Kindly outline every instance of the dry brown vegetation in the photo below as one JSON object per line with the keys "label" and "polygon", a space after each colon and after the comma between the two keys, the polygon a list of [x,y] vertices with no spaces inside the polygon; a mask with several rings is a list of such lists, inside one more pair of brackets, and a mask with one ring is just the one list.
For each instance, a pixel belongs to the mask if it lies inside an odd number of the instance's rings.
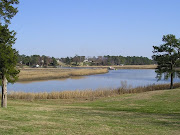
{"label": "dry brown vegetation", "polygon": [[[117,89],[107,89],[89,90],[83,90],[69,91],[55,92],[46,93],[48,92],[34,93],[16,92],[12,92],[8,94],[8,98],[15,99],[24,99],[28,100],[41,99],[78,99],[93,100],[102,97],[108,97],[115,96],[123,94],[132,93],[138,93],[150,91],[160,90],[164,90],[169,89],[169,84],[150,85],[148,86],[134,88],[130,88],[130,87],[126,85],[126,82],[122,82],[122,87]],[[178,88],[180,87],[180,83],[175,83],[174,86],[174,88]]]}
{"label": "dry brown vegetation", "polygon": [[81,76],[85,75],[100,74],[109,72],[107,71],[109,70],[100,68],[88,69],[66,69],[50,68],[45,68],[47,69],[41,68],[31,68],[27,69],[22,69],[19,75],[19,80],[17,81],[25,81],[42,80],[46,80],[55,79],[66,78],[74,76]]}

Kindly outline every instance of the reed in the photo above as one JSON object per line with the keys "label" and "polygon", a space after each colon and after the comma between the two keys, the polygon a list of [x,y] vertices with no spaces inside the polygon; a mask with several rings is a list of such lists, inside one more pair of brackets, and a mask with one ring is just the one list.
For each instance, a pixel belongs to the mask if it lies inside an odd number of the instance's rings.
{"label": "reed", "polygon": [[[153,85],[142,86],[134,88],[128,88],[130,89],[126,88],[119,88],[118,91],[119,94],[124,93],[122,94],[127,93],[138,93],[150,91],[163,90],[165,90],[170,89],[170,85],[168,84],[156,84],[158,85],[153,84]],[[174,90],[176,88],[180,88],[180,83],[175,83],[174,86]]]}
{"label": "reed", "polygon": [[46,80],[55,79],[66,78],[74,76],[81,76],[85,75],[100,74],[109,72],[107,71],[109,70],[100,68],[88,69],[44,69],[40,68],[42,69],[22,69],[19,75],[19,77],[18,81],[27,81],[42,80]]}
{"label": "reed", "polygon": [[115,89],[108,90],[104,89],[102,90],[98,89],[100,90],[82,90],[70,91],[66,91],[58,92],[54,91],[49,93],[45,92],[38,93],[34,93],[18,92],[11,92],[8,94],[8,98],[15,99],[24,99],[28,100],[43,99],[75,99],[73,98],[79,99],[81,98],[91,100],[101,97],[103,97],[114,96],[118,94],[118,91]]}
{"label": "reed", "polygon": [[[164,90],[169,89],[169,84],[165,84],[151,85],[141,87],[131,88],[131,86],[128,86],[126,82],[121,82],[122,87],[121,87],[117,89],[105,89],[89,90],[85,90],[67,91],[58,92],[54,91],[49,93],[45,92],[37,93],[16,92],[12,92],[8,93],[8,98],[13,99],[24,99],[32,101],[38,99],[79,99],[92,100],[103,97],[110,97],[119,95],[123,94],[132,93],[138,93],[150,91],[160,90]],[[174,88],[178,88],[180,87],[180,83],[175,83],[174,86]]]}

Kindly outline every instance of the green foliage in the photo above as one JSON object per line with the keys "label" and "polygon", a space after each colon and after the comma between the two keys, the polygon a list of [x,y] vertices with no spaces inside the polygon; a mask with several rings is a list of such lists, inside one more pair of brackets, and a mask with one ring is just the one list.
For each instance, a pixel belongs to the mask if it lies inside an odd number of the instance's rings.
{"label": "green foliage", "polygon": [[65,63],[69,65],[71,64],[71,60],[68,56],[66,59],[65,57]]}
{"label": "green foliage", "polygon": [[171,73],[173,73],[173,74],[177,71],[176,68],[177,67],[179,67],[179,63],[180,53],[179,55],[180,47],[180,40],[178,39],[176,39],[175,35],[171,35],[172,34],[168,35],[164,35],[162,39],[163,43],[164,41],[165,43],[159,46],[153,46],[154,50],[153,53],[155,54],[152,56],[155,61],[157,62],[158,66],[156,70],[159,79],[161,79],[162,75],[162,73],[165,73],[165,79],[168,79]]}
{"label": "green foliage", "polygon": [[[154,64],[154,62],[146,57],[130,56],[125,57],[121,56],[112,56],[106,55],[108,56],[103,56],[107,59],[107,65],[118,65],[122,64],[129,65],[147,65]],[[106,64],[106,61],[104,61],[105,62]]]}
{"label": "green foliage", "polygon": [[12,48],[12,46],[15,42],[16,38],[15,37],[16,33],[14,31],[10,31],[8,27],[8,24],[10,24],[10,19],[15,16],[18,11],[16,7],[14,7],[16,3],[17,4],[20,2],[17,0],[0,0],[0,76],[2,80],[2,94],[1,107],[3,107],[7,108],[7,81],[12,83],[16,81],[17,79],[17,75],[19,72],[20,71],[16,69],[17,59],[17,54],[18,54],[16,50]]}
{"label": "green foliage", "polygon": [[32,55],[31,58],[31,63],[34,63],[36,66],[36,64],[40,64],[40,56],[38,55]]}
{"label": "green foliage", "polygon": [[0,20],[5,20],[3,21],[7,24],[10,23],[10,19],[11,19],[15,16],[18,11],[16,7],[12,7],[20,2],[18,1],[20,0],[0,0]]}
{"label": "green foliage", "polygon": [[79,56],[75,55],[77,56],[71,57],[61,58],[62,62],[67,63],[65,64],[69,65],[74,63],[74,65],[78,65],[79,63],[84,61],[85,60],[89,60],[86,62],[84,62],[84,65],[89,64],[87,65],[96,66],[104,66],[119,65],[123,64],[128,65],[147,65],[154,64],[154,61],[146,57],[130,56],[125,57],[121,56],[110,56],[110,55],[94,57],[90,58],[85,58],[85,56]]}
{"label": "green foliage", "polygon": [[13,50],[12,46],[15,42],[16,38],[15,37],[16,33],[13,31],[9,31],[8,26],[6,25],[4,26],[0,25],[0,70],[1,78],[4,74],[9,82],[13,82],[17,79],[17,75],[19,72],[20,71],[16,69],[17,57],[18,52],[14,49]]}
{"label": "green foliage", "polygon": [[51,57],[43,55],[42,56],[38,55],[33,55],[29,56],[23,55],[18,55],[18,62],[21,66],[25,65],[34,67],[34,66],[38,64],[39,65],[42,67],[52,66],[56,66],[58,65],[57,60],[53,57]]}
{"label": "green foliage", "polygon": [[157,62],[158,66],[156,70],[157,76],[157,77],[159,80],[161,79],[163,74],[165,75],[164,78],[164,79],[168,79],[171,75],[171,83],[173,78],[174,76],[175,78],[175,73],[179,75],[179,71],[176,68],[180,66],[179,57],[180,59],[180,52],[179,54],[180,48],[180,40],[178,39],[176,39],[175,35],[170,34],[168,35],[164,35],[162,39],[162,41],[165,43],[159,46],[153,46],[154,50],[153,53],[155,54],[152,56],[155,61]]}
{"label": "green foliage", "polygon": [[57,61],[53,56],[52,59],[52,64],[53,66],[57,66],[58,65]]}

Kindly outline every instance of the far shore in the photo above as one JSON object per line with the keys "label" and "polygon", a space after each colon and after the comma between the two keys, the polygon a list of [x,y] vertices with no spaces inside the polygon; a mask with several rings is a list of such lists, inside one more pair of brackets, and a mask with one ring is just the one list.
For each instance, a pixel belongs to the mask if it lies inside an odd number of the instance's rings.
{"label": "far shore", "polygon": [[[25,68],[20,70],[21,72],[20,71],[18,82],[29,81],[35,81],[48,80],[59,79],[63,79],[72,77],[77,76],[84,76],[88,75],[101,74],[108,73],[108,69],[110,66],[77,66],[76,69],[72,68],[36,68]],[[117,66],[112,66],[110,67],[114,67],[116,69],[154,69],[158,66],[156,65],[121,65]]]}
{"label": "far shore", "polygon": [[77,66],[80,67],[86,67],[99,68],[103,68],[114,67],[116,69],[153,69],[157,68],[157,65],[117,65],[115,66]]}

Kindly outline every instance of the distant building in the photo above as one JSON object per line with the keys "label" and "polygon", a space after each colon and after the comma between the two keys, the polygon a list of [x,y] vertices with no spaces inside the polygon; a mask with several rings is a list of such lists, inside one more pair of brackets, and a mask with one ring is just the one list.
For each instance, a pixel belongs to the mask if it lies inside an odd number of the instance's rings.
{"label": "distant building", "polygon": [[86,63],[87,62],[91,63],[93,61],[91,61],[87,59],[86,59],[82,62]]}
{"label": "distant building", "polygon": [[58,59],[55,60],[59,63],[61,61]]}
{"label": "distant building", "polygon": [[38,64],[34,67],[39,68],[39,65]]}
{"label": "distant building", "polygon": [[87,58],[86,60],[82,61],[84,62],[88,62]]}

